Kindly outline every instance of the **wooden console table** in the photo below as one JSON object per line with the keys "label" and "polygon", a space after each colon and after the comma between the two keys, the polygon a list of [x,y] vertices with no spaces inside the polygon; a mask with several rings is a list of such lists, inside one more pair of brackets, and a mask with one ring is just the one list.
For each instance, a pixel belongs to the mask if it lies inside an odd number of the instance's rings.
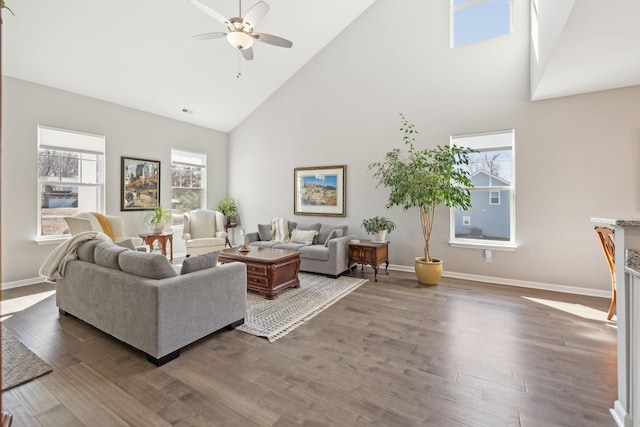
{"label": "wooden console table", "polygon": [[167,240],[170,244],[170,261],[173,262],[173,232],[165,232],[161,233],[144,233],[139,235],[144,241],[152,249],[153,242],[157,240],[159,242],[161,249],[163,255],[167,256]]}
{"label": "wooden console table", "polygon": [[349,259],[348,266],[350,266],[354,263],[358,264],[362,264],[362,269],[364,269],[364,265],[371,265],[374,270],[374,278],[377,283],[377,275],[380,263],[385,262],[385,274],[389,274],[387,270],[389,265],[388,254],[388,246],[389,242],[373,242],[370,240],[365,240],[353,241],[353,240],[348,243],[349,249]]}

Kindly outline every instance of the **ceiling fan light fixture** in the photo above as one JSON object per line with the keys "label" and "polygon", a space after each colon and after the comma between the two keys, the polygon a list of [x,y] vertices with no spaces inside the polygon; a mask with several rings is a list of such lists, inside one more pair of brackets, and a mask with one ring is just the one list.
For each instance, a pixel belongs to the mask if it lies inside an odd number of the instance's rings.
{"label": "ceiling fan light fixture", "polygon": [[226,37],[227,41],[236,49],[246,49],[252,46],[254,39],[246,33],[239,31],[234,31],[227,34]]}

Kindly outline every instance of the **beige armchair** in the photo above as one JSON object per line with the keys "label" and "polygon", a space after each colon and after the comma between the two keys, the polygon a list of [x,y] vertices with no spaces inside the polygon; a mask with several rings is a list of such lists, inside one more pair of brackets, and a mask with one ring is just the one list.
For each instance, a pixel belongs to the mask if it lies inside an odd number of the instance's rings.
{"label": "beige armchair", "polygon": [[182,238],[185,240],[186,256],[202,254],[210,252],[224,249],[227,236],[227,233],[224,228],[224,216],[221,212],[203,209],[198,209],[184,214],[184,226]]}
{"label": "beige armchair", "polygon": [[[75,235],[87,231],[97,231],[109,235],[100,223],[98,219],[93,213],[87,212],[81,212],[69,217],[64,217],[71,235]],[[142,250],[147,251],[148,247],[140,237],[126,236],[124,230],[124,222],[122,217],[107,215],[103,215],[111,228],[112,239],[114,242],[131,238],[137,250]]]}

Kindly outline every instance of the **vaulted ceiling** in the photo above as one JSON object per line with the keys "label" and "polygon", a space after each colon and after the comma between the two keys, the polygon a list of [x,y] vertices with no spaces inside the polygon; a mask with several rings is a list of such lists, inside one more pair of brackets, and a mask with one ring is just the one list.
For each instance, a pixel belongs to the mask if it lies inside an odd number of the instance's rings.
{"label": "vaulted ceiling", "polygon": [[[225,30],[224,26],[194,7],[189,0],[122,0],[100,1],[72,0],[42,1],[6,0],[15,17],[3,10],[2,43],[2,70],[4,75],[37,83],[226,132],[234,128],[377,0],[267,0],[271,10],[256,26],[256,31],[278,35],[293,41],[292,49],[285,49],[258,42],[254,43],[255,60],[243,61],[224,39],[195,42],[192,35]],[[575,5],[553,47],[553,51],[532,97],[539,99],[610,88],[640,84],[640,57],[637,46],[640,35],[640,2],[633,0],[606,2],[599,0],[579,0]],[[238,0],[202,0],[206,5],[227,17],[238,16]],[[256,2],[242,3],[243,14]],[[391,23],[380,23],[383,29],[390,30]]]}

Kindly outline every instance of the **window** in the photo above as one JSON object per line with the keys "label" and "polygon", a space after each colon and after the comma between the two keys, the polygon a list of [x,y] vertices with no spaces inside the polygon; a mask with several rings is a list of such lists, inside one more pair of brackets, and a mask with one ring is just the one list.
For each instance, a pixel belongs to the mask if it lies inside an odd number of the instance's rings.
{"label": "window", "polygon": [[513,0],[451,0],[451,47],[455,47],[473,43],[502,35],[511,33],[513,30]]}
{"label": "window", "polygon": [[43,126],[38,126],[38,192],[39,196],[38,223],[38,238],[44,240],[62,236],[67,227],[64,216],[70,216],[81,211],[89,211],[104,212],[104,165],[105,137],[101,136]]}
{"label": "window", "polygon": [[463,147],[468,147],[477,151],[470,154],[470,162],[468,166],[474,186],[471,190],[471,208],[465,211],[458,209],[451,209],[451,244],[498,247],[515,247],[515,206],[514,197],[515,191],[514,130],[478,134],[455,136],[451,137],[451,143]]}
{"label": "window", "polygon": [[182,225],[184,221],[183,214],[192,210],[206,207],[206,154],[188,151],[174,148],[172,152],[172,221],[173,225]]}
{"label": "window", "polygon": [[500,203],[500,191],[491,191],[489,192],[490,204],[493,205],[499,205]]}

